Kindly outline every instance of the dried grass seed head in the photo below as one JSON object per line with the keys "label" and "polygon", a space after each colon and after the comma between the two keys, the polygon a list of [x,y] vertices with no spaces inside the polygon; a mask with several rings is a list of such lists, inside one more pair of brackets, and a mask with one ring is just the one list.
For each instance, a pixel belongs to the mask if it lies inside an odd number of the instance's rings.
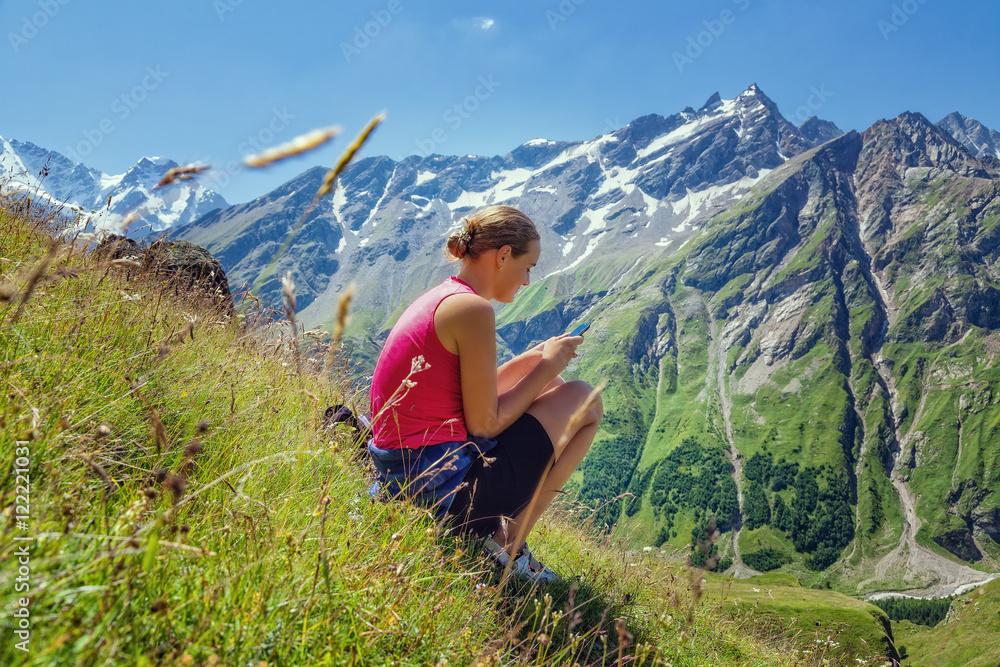
{"label": "dried grass seed head", "polygon": [[385,118],[385,113],[382,112],[372,119],[368,124],[349,146],[334,168],[327,172],[320,187],[314,199],[318,200],[330,194],[337,178],[350,162],[358,151],[366,141],[374,130]]}
{"label": "dried grass seed head", "polygon": [[185,446],[184,453],[185,457],[192,459],[200,455],[204,449],[202,444],[196,437]]}
{"label": "dried grass seed head", "polygon": [[293,315],[296,311],[295,283],[292,278],[291,272],[287,272],[280,280],[285,298],[287,302],[286,311],[290,311]]}
{"label": "dried grass seed head", "polygon": [[155,187],[154,189],[160,188],[178,181],[191,180],[193,176],[203,172],[211,168],[211,165],[180,165],[167,171]]}
{"label": "dried grass seed head", "polygon": [[339,127],[330,127],[313,130],[276,147],[271,148],[255,155],[248,156],[243,160],[247,166],[258,168],[266,167],[278,161],[313,150],[323,145],[338,135],[341,131]]}
{"label": "dried grass seed head", "polygon": [[348,286],[343,294],[339,297],[337,317],[334,330],[333,341],[335,345],[339,343],[345,329],[350,305],[354,296],[355,286],[352,281]]}
{"label": "dried grass seed head", "polygon": [[173,494],[175,504],[178,502],[185,492],[187,485],[187,481],[185,477],[175,474],[171,474],[166,479],[162,485]]}

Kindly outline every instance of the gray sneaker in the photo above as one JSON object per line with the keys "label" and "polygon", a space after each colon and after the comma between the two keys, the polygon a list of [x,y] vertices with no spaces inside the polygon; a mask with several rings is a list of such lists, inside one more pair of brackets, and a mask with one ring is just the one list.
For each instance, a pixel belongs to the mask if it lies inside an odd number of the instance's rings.
{"label": "gray sneaker", "polygon": [[[560,580],[559,576],[553,571],[539,562],[541,569],[531,569],[532,553],[525,542],[510,565],[511,572],[534,583],[546,583]],[[487,557],[506,570],[510,561],[510,556],[504,548],[490,538],[486,538],[484,545]]]}

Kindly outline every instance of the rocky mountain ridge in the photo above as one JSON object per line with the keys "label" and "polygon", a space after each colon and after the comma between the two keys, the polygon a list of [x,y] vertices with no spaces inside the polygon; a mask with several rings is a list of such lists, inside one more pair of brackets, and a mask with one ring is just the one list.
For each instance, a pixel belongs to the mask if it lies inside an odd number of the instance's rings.
{"label": "rocky mountain ridge", "polygon": [[1000,159],[1000,131],[988,128],[978,121],[964,116],[957,112],[953,112],[936,124],[948,133],[974,155],[980,158],[994,157]]}
{"label": "rocky mountain ridge", "polygon": [[127,230],[132,237],[159,233],[173,226],[186,224],[214,210],[230,206],[223,197],[199,184],[196,180],[181,181],[163,189],[153,189],[168,170],[178,166],[176,162],[162,157],[144,157],[121,175],[108,175],[80,163],[75,163],[63,155],[28,142],[0,137],[0,174],[6,177],[3,187],[34,194],[90,232],[107,231],[118,233],[133,213],[138,216]]}
{"label": "rocky mountain ridge", "polygon": [[[850,132],[796,157],[768,175],[731,210],[711,218],[683,250],[654,268],[625,295],[611,292],[604,302],[629,304],[594,309],[594,319],[615,322],[600,346],[633,350],[625,360],[601,355],[582,361],[583,373],[611,375],[631,413],[626,423],[614,424],[585,462],[580,486],[585,497],[604,498],[627,492],[639,498],[610,516],[623,532],[639,530],[682,543],[707,515],[714,515],[732,540],[723,551],[735,559],[776,567],[802,559],[806,569],[861,590],[888,584],[913,589],[967,584],[987,576],[955,563],[950,557],[997,568],[998,447],[998,299],[997,261],[1000,250],[1000,172],[989,159],[980,160],[920,114],[907,113],[858,133]],[[726,497],[692,502],[669,490],[684,486],[684,467],[669,462],[673,446],[689,439],[729,460],[739,491],[740,511],[726,515]],[[878,576],[864,576],[874,564]]]}
{"label": "rocky mountain ridge", "polygon": [[[209,215],[171,233],[210,248],[231,271],[235,281],[255,285],[263,295],[278,295],[278,277],[291,270],[299,290],[303,320],[313,325],[327,322],[338,295],[350,279],[359,284],[359,307],[372,314],[365,328],[383,331],[396,311],[418,293],[419,285],[445,278],[450,268],[439,260],[444,237],[463,215],[490,203],[510,203],[542,222],[543,259],[538,271],[552,282],[570,282],[578,268],[614,256],[621,271],[677,249],[706,218],[728,206],[771,170],[795,154],[840,133],[831,123],[810,119],[798,129],[783,118],[774,104],[755,84],[733,99],[725,100],[715,93],[698,111],[690,108],[668,117],[648,114],[618,131],[583,142],[530,141],[501,157],[412,156],[397,162],[384,157],[362,159],[346,170],[332,199],[323,201],[300,231],[284,257],[275,257],[317,187],[323,171],[311,170],[262,198]],[[580,295],[573,310],[591,305],[594,295]],[[507,344],[515,349],[525,342],[514,336]],[[403,270],[407,280],[392,279]]]}
{"label": "rocky mountain ridge", "polygon": [[514,353],[583,319],[595,323],[574,373],[587,379],[606,378],[606,422],[574,483],[585,501],[603,504],[608,525],[635,540],[678,547],[707,540],[709,519],[723,532],[713,549],[740,574],[785,566],[801,577],[864,593],[887,588],[945,591],[987,576],[960,563],[973,560],[989,570],[1000,564],[998,497],[997,398],[1000,394],[997,256],[1000,243],[1000,164],[982,150],[981,134],[969,118],[951,136],[952,115],[937,125],[912,112],[845,135],[817,118],[792,127],[755,85],[731,100],[714,95],[699,109],[637,119],[621,130],[586,142],[531,141],[502,157],[367,158],[355,164],[288,245],[290,230],[318,185],[323,170],[312,170],[257,201],[215,213],[173,233],[211,248],[262,294],[275,293],[278,276],[289,270],[302,290],[307,325],[328,322],[336,296],[351,279],[359,284],[354,328],[368,339],[355,350],[376,350],[393,319],[414,296],[452,271],[438,255],[446,233],[464,213],[500,201],[517,206],[543,225],[541,277],[498,314],[499,342]]}

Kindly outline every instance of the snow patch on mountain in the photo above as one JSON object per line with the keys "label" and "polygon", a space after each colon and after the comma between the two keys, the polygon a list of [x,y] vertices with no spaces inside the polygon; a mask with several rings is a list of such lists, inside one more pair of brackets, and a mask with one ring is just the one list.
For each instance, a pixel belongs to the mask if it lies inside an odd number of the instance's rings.
{"label": "snow patch on mountain", "polygon": [[634,180],[638,172],[634,169],[626,167],[616,166],[609,171],[604,173],[609,174],[605,178],[597,192],[594,193],[594,197],[598,198],[615,190],[623,189]]}
{"label": "snow patch on mountain", "polygon": [[620,202],[613,202],[601,207],[597,208],[584,214],[584,218],[589,220],[589,225],[583,233],[586,237],[597,231],[603,230],[607,228],[606,219],[611,212],[620,205]]}
{"label": "snow patch on mountain", "polygon": [[[373,285],[360,302],[378,312],[391,312],[423,284],[430,284],[446,269],[437,263],[442,237],[463,216],[488,205],[502,203],[520,208],[536,222],[545,251],[539,273],[548,276],[594,268],[603,275],[602,264],[638,266],[680,246],[708,219],[746,193],[753,184],[790,157],[814,147],[839,132],[831,123],[812,121],[808,136],[782,117],[773,103],[754,86],[730,100],[714,94],[698,112],[690,108],[667,117],[651,114],[636,119],[619,129],[583,142],[531,139],[502,156],[410,156],[399,162],[383,157],[363,158],[349,165],[339,180],[331,203],[317,209],[287,251],[288,262],[303,272],[315,293],[303,312],[305,318],[319,323],[336,304],[338,291],[349,281]],[[231,263],[238,277],[255,282],[268,264],[246,252],[245,243],[281,245],[301,208],[292,203],[276,203],[277,192],[207,218],[175,235],[195,242],[234,239],[209,249]],[[385,282],[390,275],[414,276],[399,288]],[[209,233],[209,226],[225,227],[225,233]],[[376,234],[379,243],[368,242]]]}
{"label": "snow patch on mountain", "polygon": [[524,186],[530,178],[534,175],[534,171],[526,168],[516,168],[516,169],[500,172],[491,172],[491,179],[499,179],[494,188],[504,199],[508,199],[521,196],[524,190]]}
{"label": "snow patch on mountain", "polygon": [[590,239],[584,252],[572,262],[563,268],[551,272],[544,277],[546,279],[552,276],[568,272],[573,269],[582,264],[584,260],[594,252],[600,244],[600,238],[606,232],[602,231],[596,236]]}
{"label": "snow patch on mountain", "polygon": [[570,147],[565,150],[553,160],[544,166],[548,169],[582,158],[586,158],[589,164],[598,161],[601,148],[607,144],[617,142],[618,138],[612,134],[607,134],[590,141],[580,143]]}
{"label": "snow patch on mountain", "polygon": [[453,202],[449,205],[452,209],[465,208],[471,207],[477,209],[489,205],[492,201],[494,195],[493,191],[473,192],[463,190],[462,194]]}
{"label": "snow patch on mountain", "polygon": [[754,179],[748,176],[729,184],[721,186],[710,186],[698,191],[693,191],[689,189],[687,195],[679,201],[671,203],[673,212],[677,215],[684,211],[684,216],[677,226],[673,227],[672,231],[676,233],[683,233],[695,228],[695,221],[706,217],[730,204],[735,199],[747,193],[752,186],[773,170],[763,169]]}
{"label": "snow patch on mountain", "polygon": [[706,128],[719,122],[719,116],[708,116],[692,120],[673,131],[654,140],[646,147],[637,151],[638,158],[646,158],[669,146],[679,143],[694,136]]}

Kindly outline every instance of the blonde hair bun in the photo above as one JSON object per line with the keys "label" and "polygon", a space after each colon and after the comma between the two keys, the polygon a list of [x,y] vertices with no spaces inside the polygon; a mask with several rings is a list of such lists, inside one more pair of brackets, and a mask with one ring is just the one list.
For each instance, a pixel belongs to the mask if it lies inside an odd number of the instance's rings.
{"label": "blonde hair bun", "polygon": [[502,205],[495,205],[479,210],[475,214],[462,218],[462,227],[448,237],[445,251],[450,261],[477,257],[484,251],[509,245],[514,256],[520,256],[528,252],[528,244],[534,240],[539,240],[540,236],[534,224],[524,213],[513,207]]}

